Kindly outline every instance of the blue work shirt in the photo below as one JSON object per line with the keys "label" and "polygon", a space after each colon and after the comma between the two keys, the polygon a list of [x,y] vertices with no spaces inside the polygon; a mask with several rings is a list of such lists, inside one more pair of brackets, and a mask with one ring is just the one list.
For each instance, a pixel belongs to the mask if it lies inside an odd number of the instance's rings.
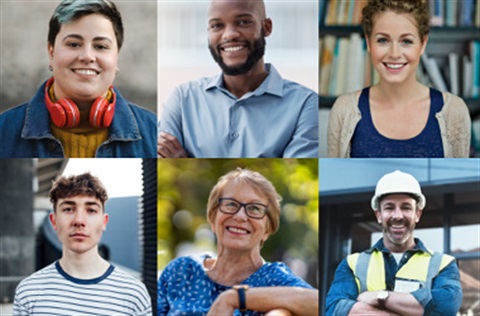
{"label": "blue work shirt", "polygon": [[[458,267],[455,261],[451,261],[433,280],[431,290],[424,288],[419,289],[410,293],[424,307],[424,315],[455,315],[459,309],[462,301],[462,291]],[[345,258],[339,265],[336,271],[334,279],[326,298],[326,315],[348,315],[356,301],[359,294],[354,275]],[[415,238],[415,242],[416,246],[411,250],[406,251],[398,266],[395,259],[389,250],[384,246],[382,238],[370,249],[365,252],[371,252],[376,249],[382,251],[384,258],[387,290],[393,291],[395,283],[395,274],[412,256],[416,252],[430,252],[419,239]]]}
{"label": "blue work shirt", "polygon": [[267,77],[256,90],[246,93],[240,99],[225,88],[222,74],[194,81],[178,86],[166,102],[161,116],[159,131],[167,132],[177,138],[190,157],[204,158],[267,157],[302,158],[318,158],[318,95],[313,91],[299,84],[283,79],[272,65],[266,64]]}
{"label": "blue work shirt", "polygon": [[[6,111],[0,115],[0,133],[1,139],[0,158],[29,158],[33,157],[44,158],[60,158],[64,157],[63,147],[60,141],[54,137],[50,129],[51,120],[45,102],[45,84],[44,82],[30,101]],[[125,157],[156,158],[157,134],[156,117],[154,113],[130,103],[115,89],[116,97],[116,102],[114,116],[107,140],[97,148],[95,157]]]}

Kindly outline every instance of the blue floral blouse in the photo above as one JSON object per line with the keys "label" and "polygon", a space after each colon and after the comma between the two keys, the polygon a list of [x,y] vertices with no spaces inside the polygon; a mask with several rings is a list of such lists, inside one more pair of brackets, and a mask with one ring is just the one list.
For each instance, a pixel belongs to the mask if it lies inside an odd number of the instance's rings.
{"label": "blue floral blouse", "polygon": [[[231,286],[225,286],[217,283],[211,280],[204,269],[203,264],[204,260],[210,256],[203,255],[201,256],[189,256],[177,258],[169,263],[160,277],[158,284],[158,315],[206,315],[214,301],[222,292],[231,288]],[[313,288],[299,277],[293,274],[291,270],[282,262],[267,263],[260,268],[241,283],[254,287],[281,286],[294,286],[308,288]],[[252,311],[248,311],[243,315],[262,315],[262,313]],[[236,309],[234,315],[242,315]]]}

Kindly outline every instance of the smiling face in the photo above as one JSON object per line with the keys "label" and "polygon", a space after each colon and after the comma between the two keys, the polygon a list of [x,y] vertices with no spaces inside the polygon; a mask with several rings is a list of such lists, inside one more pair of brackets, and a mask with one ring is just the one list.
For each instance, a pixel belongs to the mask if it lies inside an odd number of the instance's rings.
{"label": "smiling face", "polygon": [[50,214],[50,220],[57,233],[59,239],[63,246],[63,252],[68,251],[78,254],[82,254],[88,252],[93,249],[96,251],[99,242],[108,222],[108,215],[104,213],[101,201],[93,196],[80,195],[71,197],[61,198],[56,202],[55,212]]}
{"label": "smiling face", "polygon": [[265,17],[265,9],[262,1],[230,0],[226,1],[212,1],[210,5],[208,23],[209,47],[211,54],[226,75],[237,75],[244,74],[252,70],[263,70],[263,57],[265,49],[265,37],[270,35],[272,28],[271,20]]}
{"label": "smiling face", "polygon": [[90,14],[69,23],[62,25],[60,30],[55,39],[55,45],[48,45],[50,64],[53,69],[55,95],[57,99],[70,98],[77,103],[88,103],[101,96],[106,96],[108,88],[113,82],[115,78],[118,59],[118,47],[117,42],[111,21],[99,14]]}
{"label": "smiling face", "polygon": [[422,210],[417,209],[417,202],[411,196],[404,194],[391,194],[382,198],[380,202],[380,211],[376,211],[375,213],[378,223],[382,225],[385,246],[390,250],[400,248],[404,250],[409,249],[414,243],[413,231],[422,214]]}
{"label": "smiling face", "polygon": [[384,13],[378,13],[375,17],[371,36],[367,38],[367,42],[368,50],[371,55],[371,61],[383,81],[390,83],[400,83],[411,80],[416,80],[416,71],[420,58],[424,51],[429,37],[421,38],[413,16],[406,14],[398,14],[392,11],[388,11]]}
{"label": "smiling face", "polygon": [[[246,214],[243,206],[237,213],[232,215],[223,213],[217,209],[215,212],[215,216],[211,225],[212,231],[216,234],[219,248],[223,247],[231,250],[246,251],[260,251],[261,245],[268,237],[267,227],[268,215],[261,219],[257,219],[249,218]],[[255,190],[245,182],[231,181],[223,188],[221,197],[234,199],[242,203],[255,203],[268,204],[266,197]]]}

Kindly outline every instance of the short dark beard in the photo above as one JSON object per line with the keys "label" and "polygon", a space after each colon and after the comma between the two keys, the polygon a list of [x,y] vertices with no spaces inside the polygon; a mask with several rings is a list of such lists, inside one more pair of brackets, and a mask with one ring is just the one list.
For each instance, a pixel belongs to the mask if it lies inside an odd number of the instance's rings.
{"label": "short dark beard", "polygon": [[209,43],[209,49],[212,56],[217,63],[220,67],[225,75],[235,76],[244,74],[250,71],[257,62],[264,56],[266,43],[265,38],[264,31],[262,27],[261,36],[256,39],[251,43],[249,42],[245,43],[248,49],[252,50],[251,51],[247,58],[247,60],[242,64],[234,66],[229,66],[225,64],[221,55],[219,44],[213,47]]}

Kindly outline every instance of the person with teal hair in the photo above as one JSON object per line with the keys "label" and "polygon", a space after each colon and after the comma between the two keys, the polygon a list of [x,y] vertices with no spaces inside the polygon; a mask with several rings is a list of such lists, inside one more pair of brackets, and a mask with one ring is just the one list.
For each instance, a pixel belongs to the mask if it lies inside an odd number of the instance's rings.
{"label": "person with teal hair", "polygon": [[51,77],[44,82],[30,101],[6,111],[0,115],[0,129],[2,137],[1,158],[58,157],[78,157],[82,158],[105,157],[132,157],[151,158],[156,157],[156,115],[126,100],[113,85],[118,69],[119,53],[123,43],[124,33],[122,18],[115,4],[109,0],[98,0],[82,1],[64,0],[56,8],[49,22],[48,43],[49,69],[52,73]]}

